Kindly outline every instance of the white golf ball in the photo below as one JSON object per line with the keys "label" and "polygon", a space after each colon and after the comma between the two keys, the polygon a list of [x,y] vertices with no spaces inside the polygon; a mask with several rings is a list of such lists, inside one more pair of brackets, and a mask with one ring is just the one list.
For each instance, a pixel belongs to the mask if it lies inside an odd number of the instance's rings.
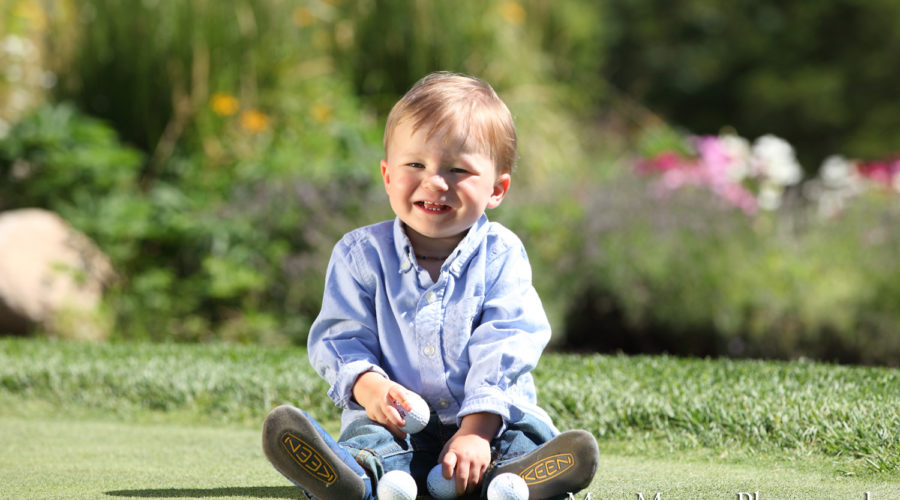
{"label": "white golf ball", "polygon": [[455,479],[445,479],[442,474],[442,464],[438,464],[432,468],[427,477],[427,488],[431,496],[436,500],[450,500],[457,497],[456,490],[456,483]]}
{"label": "white golf ball", "polygon": [[409,473],[399,470],[394,470],[386,473],[380,479],[377,486],[376,495],[379,500],[415,500],[418,492],[415,480]]}
{"label": "white golf ball", "polygon": [[400,428],[403,432],[410,434],[414,434],[419,432],[425,428],[430,418],[430,409],[426,401],[417,394],[411,392],[407,392],[407,400],[411,406],[411,411],[405,410],[400,404],[395,402],[394,405],[401,417],[405,419],[405,425]]}
{"label": "white golf ball", "polygon": [[487,500],[527,500],[529,496],[528,486],[523,478],[513,473],[503,473],[494,477],[488,486],[487,495]]}

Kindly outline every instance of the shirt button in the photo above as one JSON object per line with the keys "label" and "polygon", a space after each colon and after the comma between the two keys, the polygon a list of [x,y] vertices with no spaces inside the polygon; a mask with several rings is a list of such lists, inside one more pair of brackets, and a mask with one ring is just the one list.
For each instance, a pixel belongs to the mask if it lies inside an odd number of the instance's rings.
{"label": "shirt button", "polygon": [[423,353],[427,356],[430,357],[434,355],[436,350],[434,346],[430,345],[428,345],[423,349]]}
{"label": "shirt button", "polygon": [[425,299],[428,304],[432,303],[436,300],[436,296],[434,292],[429,292],[425,294]]}
{"label": "shirt button", "polygon": [[440,409],[447,409],[449,406],[449,402],[447,399],[443,399],[443,398],[439,400],[438,405]]}
{"label": "shirt button", "polygon": [[403,262],[401,265],[401,270],[404,271],[408,270],[411,266],[411,264],[409,260],[407,259],[403,261]]}

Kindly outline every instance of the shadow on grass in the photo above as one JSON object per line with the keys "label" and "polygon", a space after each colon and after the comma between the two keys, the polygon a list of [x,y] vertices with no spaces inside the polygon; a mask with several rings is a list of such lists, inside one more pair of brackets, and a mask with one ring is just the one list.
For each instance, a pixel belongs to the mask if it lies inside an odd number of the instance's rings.
{"label": "shadow on grass", "polygon": [[285,486],[271,487],[261,486],[259,487],[232,487],[191,489],[183,488],[143,489],[108,491],[104,493],[108,496],[139,498],[191,498],[224,497],[270,498],[291,499],[304,498],[301,490],[292,486]]}

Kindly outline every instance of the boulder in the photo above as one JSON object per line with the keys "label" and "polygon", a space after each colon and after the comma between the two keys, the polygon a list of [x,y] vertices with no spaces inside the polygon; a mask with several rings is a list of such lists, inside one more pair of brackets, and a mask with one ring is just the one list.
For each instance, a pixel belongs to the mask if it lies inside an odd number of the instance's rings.
{"label": "boulder", "polygon": [[108,337],[109,324],[101,310],[101,302],[104,289],[111,281],[114,275],[110,261],[88,237],[76,230],[55,213],[40,209],[20,209],[0,213],[0,334],[25,334],[38,329],[56,337],[97,340]]}

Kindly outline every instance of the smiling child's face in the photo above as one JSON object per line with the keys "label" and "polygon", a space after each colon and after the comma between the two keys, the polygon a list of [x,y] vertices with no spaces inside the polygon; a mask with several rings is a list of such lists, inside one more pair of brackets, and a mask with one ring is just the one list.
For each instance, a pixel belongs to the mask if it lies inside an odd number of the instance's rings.
{"label": "smiling child's face", "polygon": [[387,148],[386,158],[381,161],[381,171],[392,210],[406,226],[407,234],[417,253],[448,255],[462,239],[468,230],[488,208],[494,208],[499,205],[509,188],[510,178],[509,173],[498,173],[490,156],[486,152],[474,150],[467,142],[461,144],[441,134],[428,135],[427,126],[415,130],[409,120],[401,120],[394,130]]}

